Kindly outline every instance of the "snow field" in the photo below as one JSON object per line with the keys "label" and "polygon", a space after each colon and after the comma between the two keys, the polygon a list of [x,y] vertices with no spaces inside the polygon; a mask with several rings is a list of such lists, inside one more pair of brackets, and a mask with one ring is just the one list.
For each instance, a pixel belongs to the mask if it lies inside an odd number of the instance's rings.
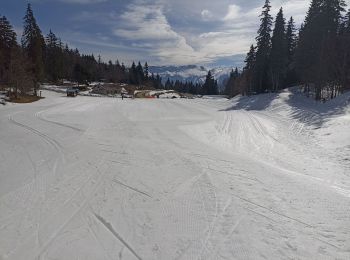
{"label": "snow field", "polygon": [[86,97],[70,99],[59,93],[43,91],[46,99],[27,105],[9,105],[0,108],[0,259],[249,259],[350,259],[350,225],[349,130],[350,124],[348,94],[323,106],[308,102],[293,89],[276,95],[269,94],[256,97],[238,97],[229,101],[223,99],[167,100],[126,100]]}

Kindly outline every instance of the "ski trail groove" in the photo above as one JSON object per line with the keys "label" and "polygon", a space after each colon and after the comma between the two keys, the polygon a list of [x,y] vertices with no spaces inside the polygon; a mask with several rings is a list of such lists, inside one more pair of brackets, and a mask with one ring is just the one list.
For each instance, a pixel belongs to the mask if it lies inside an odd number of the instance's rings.
{"label": "ski trail groove", "polygon": [[57,142],[56,140],[41,132],[29,126],[24,124],[17,121],[13,118],[13,115],[10,115],[8,118],[9,121],[15,125],[28,130],[34,134],[44,139],[44,141],[53,146],[56,151],[61,155],[63,163],[65,161],[64,158],[64,154],[62,150],[63,149],[62,145]]}
{"label": "ski trail groove", "polygon": [[87,226],[89,231],[91,232],[93,236],[96,241],[96,242],[103,251],[109,260],[111,260],[114,258],[112,257],[111,257],[109,253],[103,245],[101,241],[98,237],[98,236],[91,226],[88,222],[88,221],[85,220],[85,222]]}
{"label": "ski trail groove", "polygon": [[[50,245],[56,238],[63,229],[69,224],[71,220],[81,212],[86,206],[89,202],[93,193],[97,190],[103,180],[103,175],[105,175],[101,173],[97,167],[96,168],[97,172],[98,170],[99,176],[98,180],[91,189],[88,195],[83,195],[82,190],[86,187],[82,187],[76,192],[76,196],[80,195],[83,197],[83,201],[80,202],[80,204],[77,209],[75,209],[71,215],[65,221],[65,222],[56,229],[46,242],[44,246],[43,245],[38,255],[39,258],[41,255]],[[68,201],[72,201],[77,198],[73,197]],[[86,183],[90,182],[90,178]]]}
{"label": "ski trail groove", "polygon": [[291,220],[303,225],[310,228],[315,228],[315,226],[312,226],[312,225],[299,220],[292,217],[290,217],[286,215],[273,210],[266,207],[253,202],[247,199],[246,199],[234,194],[231,194],[235,197],[239,199],[248,203],[256,206],[267,210],[272,213],[280,216]]}
{"label": "ski trail groove", "polygon": [[131,190],[143,195],[149,197],[149,198],[153,198],[153,197],[145,192],[142,191],[137,189],[137,188],[132,187],[119,181],[120,180],[113,179],[113,183],[114,182],[118,184]]}
{"label": "ski trail groove", "polygon": [[[216,222],[219,216],[218,209],[218,201],[214,186],[207,173],[203,173],[200,177],[196,182],[198,186],[201,199],[203,205],[203,209],[205,213],[208,225],[207,235],[206,236],[202,244],[202,246],[200,254],[200,258],[202,258],[202,256],[205,251],[205,250],[210,251],[208,243],[212,244],[210,241]],[[215,211],[214,215],[210,221],[210,212],[208,212],[207,207],[205,202],[208,200],[205,200],[203,194],[207,195],[211,195],[215,202]],[[207,193],[205,190],[203,192],[203,187],[207,189]]]}
{"label": "ski trail groove", "polygon": [[130,245],[115,231],[112,225],[105,220],[105,219],[98,215],[94,213],[94,215],[99,222],[108,230],[122,243],[125,247],[129,249],[129,250],[138,260],[142,260],[142,259]]}
{"label": "ski trail groove", "polygon": [[[99,187],[104,178],[104,174],[99,170],[97,166],[96,167],[98,174],[96,183],[94,182],[89,190],[89,194],[84,194],[83,189],[87,187],[84,185],[89,185],[89,183],[92,183],[95,176],[91,176],[73,195],[71,198],[64,202],[62,208],[73,206],[72,202],[80,196],[82,197],[82,201],[78,201],[76,206],[78,207],[65,219],[63,221],[49,236],[45,242],[41,244],[38,253],[35,254],[35,259],[40,259],[41,256],[56,238],[63,229],[69,224],[71,220],[79,214],[86,206],[94,193]],[[16,253],[16,249],[10,252],[10,256]],[[55,212],[54,216],[60,213]],[[23,247],[23,243],[19,245]],[[32,258],[27,258],[30,259]]]}
{"label": "ski trail groove", "polygon": [[80,132],[84,132],[85,131],[79,128],[62,123],[54,121],[49,120],[43,117],[42,114],[47,110],[43,110],[45,111],[38,112],[35,114],[35,118],[36,117],[40,120],[48,123],[53,124],[73,130]]}

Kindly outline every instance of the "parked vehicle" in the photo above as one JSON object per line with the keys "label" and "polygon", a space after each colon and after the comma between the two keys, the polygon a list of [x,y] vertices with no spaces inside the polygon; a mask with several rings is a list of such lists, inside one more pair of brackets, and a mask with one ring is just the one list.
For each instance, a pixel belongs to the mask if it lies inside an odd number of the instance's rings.
{"label": "parked vehicle", "polygon": [[78,90],[75,88],[68,88],[66,92],[67,93],[67,97],[76,97],[78,94]]}

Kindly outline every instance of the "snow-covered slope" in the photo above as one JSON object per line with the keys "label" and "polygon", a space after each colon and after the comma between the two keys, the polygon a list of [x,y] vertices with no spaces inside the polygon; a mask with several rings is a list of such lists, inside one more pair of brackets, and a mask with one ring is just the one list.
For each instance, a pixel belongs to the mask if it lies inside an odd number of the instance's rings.
{"label": "snow-covered slope", "polygon": [[[205,82],[205,78],[208,73],[209,69],[202,66],[192,65],[186,66],[170,66],[150,67],[150,72],[153,73],[158,74],[162,77],[163,83],[169,78],[172,82],[177,80],[185,82],[203,83]],[[214,78],[218,80],[218,84],[220,88],[223,88],[225,83],[229,76],[232,69],[233,68],[225,67],[212,68],[211,71],[213,74]]]}
{"label": "snow-covered slope", "polygon": [[253,97],[238,97],[232,100],[222,99],[128,99],[81,97],[70,99],[59,93],[43,91],[45,99],[33,104],[0,106],[0,259],[30,260],[35,259],[122,259],[127,260],[186,259],[350,259],[350,167],[350,115],[349,94],[322,105],[306,99],[293,89],[276,95],[269,94]]}
{"label": "snow-covered slope", "polygon": [[268,94],[249,97],[243,97],[239,96],[231,100],[233,105],[224,110],[216,120],[200,125],[183,127],[187,132],[200,140],[227,152],[245,154],[249,157],[268,165],[273,165],[289,172],[321,182],[350,197],[350,181],[349,177],[350,169],[350,131],[346,130],[350,128],[350,92],[325,104],[311,100],[300,94],[297,87],[278,94]]}

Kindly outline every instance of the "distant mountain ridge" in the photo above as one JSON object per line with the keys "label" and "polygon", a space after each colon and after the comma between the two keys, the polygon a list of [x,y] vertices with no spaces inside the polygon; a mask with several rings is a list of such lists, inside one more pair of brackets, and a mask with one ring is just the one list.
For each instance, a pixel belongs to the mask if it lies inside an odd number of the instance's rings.
{"label": "distant mountain ridge", "polygon": [[222,91],[229,77],[232,68],[228,67],[219,67],[211,69],[205,68],[204,66],[192,65],[188,65],[184,66],[151,66],[149,69],[150,73],[159,74],[162,78],[164,84],[168,78],[172,81],[178,80],[183,82],[204,83],[209,70],[211,71],[214,77],[218,82],[219,87]]}

